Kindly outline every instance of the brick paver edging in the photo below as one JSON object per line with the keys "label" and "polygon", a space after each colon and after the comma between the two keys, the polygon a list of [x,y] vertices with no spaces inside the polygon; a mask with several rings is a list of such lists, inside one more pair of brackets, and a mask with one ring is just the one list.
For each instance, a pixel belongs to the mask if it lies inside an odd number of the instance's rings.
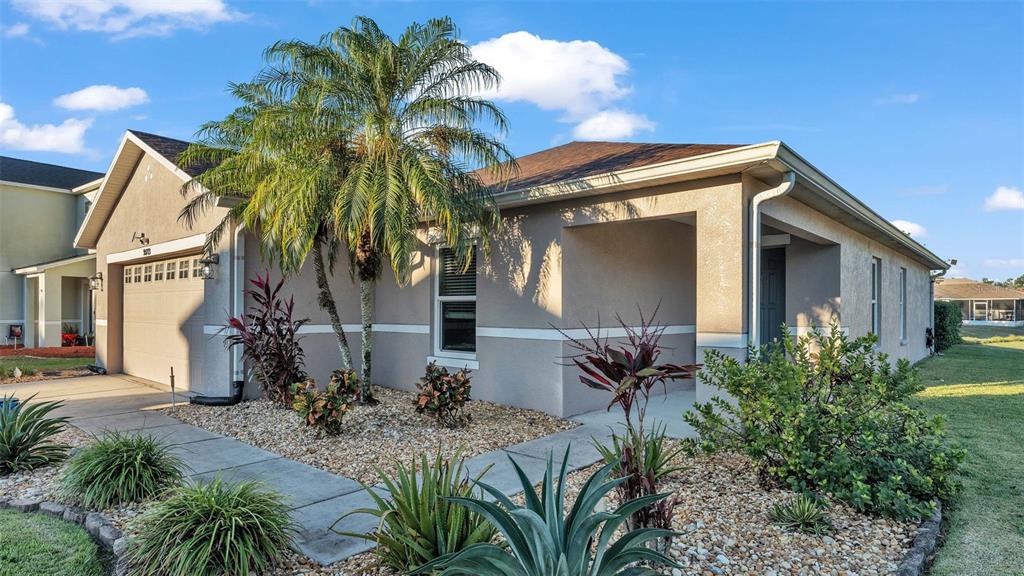
{"label": "brick paver edging", "polygon": [[86,511],[76,507],[49,501],[43,501],[32,499],[12,499],[0,498],[0,509],[8,509],[26,513],[40,513],[82,526],[90,535],[97,544],[111,553],[114,559],[114,575],[119,576],[125,572],[128,538],[105,517],[99,513]]}
{"label": "brick paver edging", "polygon": [[898,566],[894,576],[924,576],[932,560],[937,546],[942,518],[942,509],[941,502],[937,502],[935,511],[932,516],[922,523],[919,527],[912,546]]}

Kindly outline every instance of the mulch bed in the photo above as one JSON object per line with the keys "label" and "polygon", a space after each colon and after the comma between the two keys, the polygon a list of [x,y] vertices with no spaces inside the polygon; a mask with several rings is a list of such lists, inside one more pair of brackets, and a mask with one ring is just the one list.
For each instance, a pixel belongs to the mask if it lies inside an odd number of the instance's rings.
{"label": "mulch bed", "polygon": [[27,356],[41,358],[95,358],[95,346],[90,346],[46,347],[28,348],[20,346],[16,349],[11,345],[0,346],[0,357],[13,356]]}

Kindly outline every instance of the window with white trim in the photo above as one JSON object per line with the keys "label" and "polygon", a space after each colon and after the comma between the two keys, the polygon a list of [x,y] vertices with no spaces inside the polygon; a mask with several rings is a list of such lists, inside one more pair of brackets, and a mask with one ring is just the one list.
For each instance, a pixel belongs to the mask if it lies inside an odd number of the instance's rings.
{"label": "window with white trim", "polygon": [[192,278],[201,278],[201,273],[202,265],[199,258],[193,258],[192,261]]}
{"label": "window with white trim", "polygon": [[152,264],[144,265],[143,282],[152,282],[152,268],[153,268]]}
{"label": "window with white trim", "polygon": [[179,276],[180,279],[185,279],[189,278],[189,260],[182,260],[178,262]]}
{"label": "window with white trim", "polygon": [[171,261],[167,262],[167,266],[166,279],[169,280],[174,280],[176,277],[177,261]]}
{"label": "window with white trim", "polygon": [[901,266],[900,271],[899,301],[900,307],[900,338],[902,342],[907,339],[908,330],[907,321],[908,323],[907,312],[907,269]]}
{"label": "window with white trim", "polygon": [[435,342],[436,354],[472,357],[476,350],[476,251],[474,246],[468,268],[463,260],[450,248],[442,247],[438,249],[438,259],[435,316]]}
{"label": "window with white trim", "polygon": [[134,280],[133,282],[137,284],[142,282],[142,266],[134,266],[133,269],[133,274]]}
{"label": "window with white trim", "polygon": [[155,263],[154,281],[163,281],[165,265],[162,261],[161,263]]}
{"label": "window with white trim", "polygon": [[124,283],[129,285],[132,281],[132,268],[130,267],[125,267],[124,270]]}
{"label": "window with white trim", "polygon": [[881,341],[881,298],[882,276],[882,264],[880,258],[873,257],[871,271],[871,332],[877,336]]}

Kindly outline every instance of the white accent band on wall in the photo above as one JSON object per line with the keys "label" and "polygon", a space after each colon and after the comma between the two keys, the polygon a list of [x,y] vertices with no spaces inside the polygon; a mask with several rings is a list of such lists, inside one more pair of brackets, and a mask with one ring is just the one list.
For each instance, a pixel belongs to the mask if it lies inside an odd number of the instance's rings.
{"label": "white accent band on wall", "polygon": [[[477,327],[477,337],[515,339],[561,341],[565,340],[569,337],[576,339],[588,338],[587,330],[582,328],[567,329],[563,332],[553,328],[544,329],[528,328],[482,327]],[[596,328],[592,332],[602,338],[606,337],[617,338],[626,337],[626,330],[621,327],[602,327],[599,332]],[[664,327],[663,335],[690,334],[697,332],[695,325],[671,325]],[[635,330],[641,327],[630,327]]]}
{"label": "white accent band on wall", "polygon": [[[373,324],[373,331],[383,333],[394,333],[429,334],[429,325],[411,324]],[[333,327],[329,324],[308,324],[301,327],[298,331],[299,334],[333,334]],[[208,335],[215,335],[221,332],[224,326],[220,325],[204,325],[203,332]],[[345,332],[352,333],[357,333],[361,331],[361,325],[357,324],[343,324],[342,327]]]}
{"label": "white accent band on wall", "polygon": [[9,324],[23,324],[25,320],[21,319],[16,319],[6,320],[0,319],[0,323]]}
{"label": "white accent band on wall", "polygon": [[746,348],[748,344],[748,340],[747,333],[724,333],[698,332],[696,338],[696,346],[701,347],[726,348]]}
{"label": "white accent band on wall", "polygon": [[205,240],[205,234],[199,234],[191,236],[120,252],[109,254],[106,258],[106,263],[113,263],[124,262],[197,248],[201,248],[204,244]]}
{"label": "white accent band on wall", "polygon": [[479,370],[479,362],[475,360],[443,356],[429,356],[425,359],[428,363],[433,362],[441,366],[460,369],[463,368],[474,370]]}
{"label": "white accent band on wall", "polygon": [[[827,335],[830,331],[830,326],[826,325],[819,325],[817,326],[789,326],[789,331],[791,335],[798,336],[803,336],[808,334],[817,329],[822,333]],[[849,335],[849,326],[841,326],[840,329],[845,335]]]}
{"label": "white accent band on wall", "polygon": [[107,326],[107,319],[96,319],[95,322],[96,326]]}

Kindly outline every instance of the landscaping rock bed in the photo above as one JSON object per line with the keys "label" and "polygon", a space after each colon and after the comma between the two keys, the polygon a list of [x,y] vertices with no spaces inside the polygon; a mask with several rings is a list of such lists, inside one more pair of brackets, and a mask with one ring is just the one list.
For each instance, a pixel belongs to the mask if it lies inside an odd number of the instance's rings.
{"label": "landscaping rock bed", "polygon": [[466,411],[471,417],[470,423],[462,428],[450,429],[439,426],[432,417],[415,413],[412,393],[377,387],[374,392],[381,403],[374,406],[356,406],[345,416],[343,432],[336,436],[325,436],[303,423],[295,412],[264,400],[255,400],[228,407],[188,405],[164,409],[165,413],[182,421],[316,467],[370,484],[378,483],[377,467],[391,474],[397,461],[408,460],[415,454],[431,454],[436,448],[449,455],[461,446],[467,457],[576,427],[577,423],[535,411],[508,407],[481,401],[467,403]]}
{"label": "landscaping rock bed", "polygon": [[[675,539],[670,555],[684,567],[670,572],[674,576],[714,576],[724,574],[791,575],[812,575],[865,576],[894,574],[914,541],[918,524],[863,515],[844,505],[833,503],[829,511],[835,530],[822,536],[788,532],[772,523],[768,514],[772,505],[788,500],[794,493],[784,490],[766,490],[759,486],[749,460],[745,456],[723,454],[682,459],[685,469],[672,475],[667,486],[680,498],[673,527],[683,534]],[[372,552],[359,555],[335,566],[319,568],[295,558],[276,572],[280,576],[295,574],[346,576],[391,576],[396,573],[375,566],[375,556]],[[571,503],[583,482],[595,470],[595,466],[570,474],[567,503]]]}
{"label": "landscaping rock bed", "polygon": [[94,373],[86,368],[67,368],[65,369],[55,369],[39,370],[32,374],[24,374],[18,378],[0,378],[0,385],[19,384],[30,382],[46,380],[52,380],[76,377],[89,376]]}

